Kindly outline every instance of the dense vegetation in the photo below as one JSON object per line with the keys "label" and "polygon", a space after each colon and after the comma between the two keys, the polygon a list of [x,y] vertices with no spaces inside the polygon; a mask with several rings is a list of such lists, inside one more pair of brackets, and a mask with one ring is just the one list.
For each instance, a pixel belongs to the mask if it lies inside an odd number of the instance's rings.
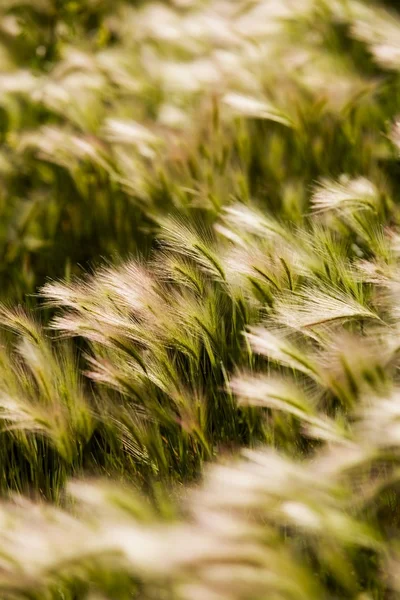
{"label": "dense vegetation", "polygon": [[250,600],[393,599],[400,596],[400,185],[400,13],[398,3],[349,0],[177,0],[161,3],[120,0],[0,0],[0,386],[0,598],[42,600]]}

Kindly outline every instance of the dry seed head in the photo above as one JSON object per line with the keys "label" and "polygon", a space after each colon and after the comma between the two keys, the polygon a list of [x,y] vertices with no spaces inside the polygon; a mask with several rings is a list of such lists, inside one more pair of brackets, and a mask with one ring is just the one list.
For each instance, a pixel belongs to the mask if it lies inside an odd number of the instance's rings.
{"label": "dry seed head", "polygon": [[313,192],[312,202],[314,213],[318,214],[330,211],[342,212],[360,210],[375,210],[377,205],[378,191],[374,184],[366,178],[362,177],[351,179],[344,175],[339,181],[323,179]]}

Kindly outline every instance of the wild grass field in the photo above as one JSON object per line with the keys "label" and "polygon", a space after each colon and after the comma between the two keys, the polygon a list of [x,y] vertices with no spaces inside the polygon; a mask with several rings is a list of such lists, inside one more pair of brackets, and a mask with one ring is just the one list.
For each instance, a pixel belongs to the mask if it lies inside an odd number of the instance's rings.
{"label": "wild grass field", "polygon": [[396,600],[400,593],[400,3],[395,0],[174,0],[167,2],[121,0],[0,0],[0,600]]}

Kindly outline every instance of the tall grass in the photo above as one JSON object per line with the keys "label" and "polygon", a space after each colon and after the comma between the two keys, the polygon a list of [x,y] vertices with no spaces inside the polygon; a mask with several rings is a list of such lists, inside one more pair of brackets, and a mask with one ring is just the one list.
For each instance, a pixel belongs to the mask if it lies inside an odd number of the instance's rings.
{"label": "tall grass", "polygon": [[94,0],[78,2],[3,0],[0,7],[0,320],[2,340],[0,351],[0,597],[72,600],[160,599],[215,600],[353,598],[359,600],[395,599],[399,594],[399,337],[400,331],[399,288],[400,15],[397,4],[347,0],[172,1],[167,3]]}

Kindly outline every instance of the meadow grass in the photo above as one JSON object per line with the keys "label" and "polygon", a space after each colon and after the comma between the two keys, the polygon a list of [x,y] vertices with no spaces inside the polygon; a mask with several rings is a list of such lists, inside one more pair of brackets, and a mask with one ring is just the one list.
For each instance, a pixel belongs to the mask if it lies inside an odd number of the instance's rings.
{"label": "meadow grass", "polygon": [[397,3],[354,0],[176,0],[166,3],[100,0],[2,0],[0,8],[0,413],[0,597],[5,599],[114,600],[245,600],[396,599],[400,593],[399,496],[400,437],[399,338],[400,249],[399,174],[400,138],[400,14]]}

